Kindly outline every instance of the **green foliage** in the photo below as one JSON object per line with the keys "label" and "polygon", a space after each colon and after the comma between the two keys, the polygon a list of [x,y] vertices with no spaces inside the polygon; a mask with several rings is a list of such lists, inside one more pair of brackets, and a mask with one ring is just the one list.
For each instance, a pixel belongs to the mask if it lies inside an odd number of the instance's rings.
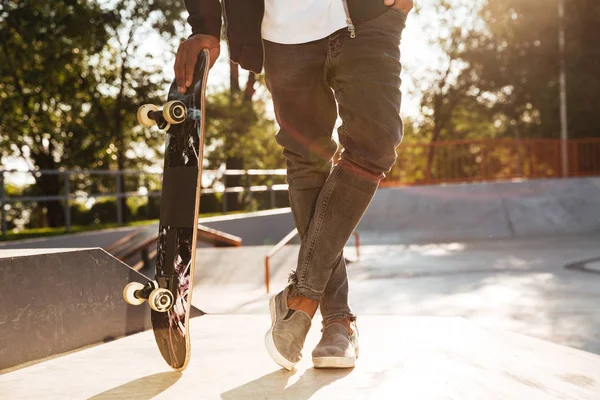
{"label": "green foliage", "polygon": [[[76,204],[71,206],[70,210],[71,214],[71,220],[73,225],[89,225],[95,223],[94,218],[92,213],[81,204]],[[115,222],[116,220],[109,222]]]}
{"label": "green foliage", "polygon": [[0,130],[3,140],[0,149],[4,155],[11,153],[24,156],[37,167],[51,169],[88,159],[101,158],[104,143],[85,132],[84,120],[88,112],[92,98],[87,86],[94,85],[87,71],[89,57],[101,51],[108,38],[107,28],[118,24],[118,16],[89,1],[70,2],[28,1],[8,2],[0,20],[0,40],[2,48],[0,55],[0,99]]}
{"label": "green foliage", "polygon": [[227,91],[215,92],[209,97],[206,111],[207,115],[206,126],[207,159],[209,168],[218,168],[230,158],[235,158],[243,160],[244,169],[265,169],[284,168],[284,163],[281,149],[275,140],[275,122],[266,118],[265,101],[261,99],[250,101],[245,100],[241,95],[233,96]]}
{"label": "green foliage", "polygon": [[[114,200],[105,200],[97,202],[90,208],[90,212],[92,219],[94,223],[104,223],[117,222],[118,218],[118,211],[117,202]],[[123,214],[123,218],[128,220],[132,213],[130,209],[127,206],[122,209]]]}
{"label": "green foliage", "polygon": [[[422,114],[415,122],[415,138],[430,141],[481,138],[559,138],[559,54],[558,41],[559,23],[556,1],[482,0],[466,3],[438,0],[425,9],[418,10],[424,13],[425,29],[433,45],[442,51],[439,62],[418,71],[409,71],[417,76],[416,84],[422,97],[421,109]],[[566,1],[566,55],[570,138],[600,136],[600,80],[597,69],[600,59],[597,43],[600,38],[600,3],[592,0]]]}
{"label": "green foliage", "polygon": [[[460,57],[469,64],[469,74],[474,77],[479,91],[488,93],[492,97],[494,111],[502,115],[501,124],[504,135],[510,137],[546,138],[559,137],[560,128],[559,111],[559,66],[560,60],[558,42],[559,23],[556,1],[536,0],[524,1],[514,0],[488,0],[479,14],[485,25],[485,30],[474,32],[469,36],[466,47]],[[597,43],[600,39],[600,3],[593,0],[565,1],[566,7],[565,29],[567,38],[565,60],[567,68],[568,98],[570,137],[575,138],[600,136],[600,82],[598,71],[600,56]]]}
{"label": "green foliage", "polygon": [[146,202],[138,207],[135,214],[135,220],[159,219],[160,213],[160,199],[155,197],[149,197]]}
{"label": "green foliage", "polygon": [[[136,126],[135,112],[140,103],[157,101],[165,86],[160,63],[145,54],[146,65],[133,61],[140,55],[144,37],[155,28],[166,39],[174,35],[183,22],[179,16],[184,8],[181,1],[150,2],[134,0],[105,1],[101,0],[65,1],[26,1],[4,1],[0,17],[0,143],[0,156],[13,155],[21,156],[33,168],[45,169],[74,168],[137,168],[154,162],[155,158],[147,156],[162,139]],[[38,194],[55,195],[60,192],[63,184],[59,175],[35,175]],[[55,202],[45,204],[47,221],[50,226],[60,226],[65,222],[61,205]],[[76,183],[73,188],[80,190],[93,185],[96,190],[116,190],[115,180],[99,180]]]}

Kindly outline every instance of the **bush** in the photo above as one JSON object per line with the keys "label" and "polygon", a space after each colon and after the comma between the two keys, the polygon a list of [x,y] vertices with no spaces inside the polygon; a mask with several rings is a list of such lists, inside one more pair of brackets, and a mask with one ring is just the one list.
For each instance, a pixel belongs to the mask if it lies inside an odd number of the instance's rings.
{"label": "bush", "polygon": [[91,210],[89,210],[80,204],[76,204],[71,206],[70,210],[71,212],[71,220],[73,225],[91,225],[94,221],[94,217],[91,212]]}
{"label": "bush", "polygon": [[154,197],[149,197],[147,203],[140,206],[138,208],[135,215],[135,220],[143,220],[158,219],[160,215],[160,198]]}
{"label": "bush", "polygon": [[[106,201],[97,202],[91,207],[90,212],[93,218],[93,223],[113,223],[117,222],[117,205],[116,200],[104,200]],[[130,219],[131,211],[129,207],[125,206],[123,210],[123,216],[124,220]]]}
{"label": "bush", "polygon": [[200,207],[200,214],[207,214],[219,212],[222,210],[222,202],[218,199],[216,195],[212,193],[208,193],[210,194],[205,194],[201,196]]}

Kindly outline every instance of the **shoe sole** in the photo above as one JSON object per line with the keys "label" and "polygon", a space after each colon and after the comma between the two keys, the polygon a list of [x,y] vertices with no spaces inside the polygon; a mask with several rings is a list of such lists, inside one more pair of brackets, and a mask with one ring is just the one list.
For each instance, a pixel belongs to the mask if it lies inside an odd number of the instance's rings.
{"label": "shoe sole", "polygon": [[352,357],[313,357],[313,364],[315,368],[354,368],[355,364],[356,358]]}
{"label": "shoe sole", "polygon": [[273,330],[276,319],[276,314],[275,295],[269,301],[269,308],[272,321],[271,327],[265,336],[265,346],[268,353],[275,362],[279,365],[287,370],[291,371],[294,367],[295,364],[286,359],[276,348],[273,336]]}

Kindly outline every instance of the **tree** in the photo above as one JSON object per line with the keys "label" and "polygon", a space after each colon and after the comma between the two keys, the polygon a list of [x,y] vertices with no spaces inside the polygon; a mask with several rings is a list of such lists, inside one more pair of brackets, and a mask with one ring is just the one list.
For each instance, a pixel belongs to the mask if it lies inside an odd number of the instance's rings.
{"label": "tree", "polygon": [[[107,28],[118,24],[118,16],[90,1],[66,1],[62,2],[25,0],[21,1],[3,1],[3,10],[0,14],[0,40],[1,44],[0,61],[0,131],[2,135],[1,150],[3,155],[12,154],[20,155],[34,168],[54,170],[79,164],[84,159],[102,159],[107,142],[106,137],[95,137],[84,131],[92,97],[84,88],[87,75],[87,59],[102,50],[108,38]],[[59,175],[34,175],[39,192],[50,195],[59,193],[62,185]],[[57,203],[48,203],[49,226],[61,226],[64,221],[62,207]]]}
{"label": "tree", "polygon": [[[138,127],[135,115],[138,105],[147,102],[157,102],[166,85],[162,69],[156,61],[151,67],[152,54],[145,55],[144,63],[140,61],[144,36],[154,29],[167,39],[173,37],[181,28],[182,3],[177,1],[150,2],[134,0],[121,0],[109,3],[102,1],[10,1],[5,0],[0,19],[0,38],[2,42],[0,89],[0,132],[4,133],[0,144],[3,155],[16,154],[26,160],[32,169],[89,168],[132,168],[148,163],[148,153],[164,139]],[[59,195],[63,184],[59,175],[35,174],[37,194]],[[61,226],[64,222],[63,207],[57,202],[47,203],[49,226]],[[114,181],[106,180],[93,185],[105,185],[115,190]],[[88,181],[77,183],[81,189],[92,184]],[[121,179],[120,189],[125,191],[125,182]]]}
{"label": "tree", "polygon": [[[519,1],[515,0],[488,0],[479,15],[485,24],[485,31],[470,38],[468,47],[461,56],[468,64],[481,89],[493,95],[495,109],[506,117],[506,123],[503,128],[507,137],[535,137],[558,138],[560,130],[559,111],[559,67],[557,2],[542,0]],[[600,107],[600,81],[597,70],[600,53],[596,44],[600,38],[600,3],[592,0],[573,0],[568,2],[566,15],[567,51],[566,55],[568,90],[570,136],[574,138],[598,136],[600,131],[600,116],[597,111]]]}
{"label": "tree", "polygon": [[[88,67],[89,74],[95,76],[96,85],[90,85],[88,89],[93,99],[92,108],[98,116],[95,120],[96,130],[112,138],[107,151],[111,156],[109,165],[120,171],[129,168],[139,168],[153,161],[153,157],[142,154],[160,147],[164,141],[164,135],[153,135],[148,131],[137,126],[136,113],[138,106],[144,103],[162,103],[161,95],[168,83],[164,77],[164,62],[152,65],[153,54],[140,54],[145,38],[153,32],[159,32],[165,41],[169,41],[183,30],[180,16],[183,10],[182,1],[160,1],[120,0],[111,5],[119,12],[120,24],[111,27],[108,31],[110,39],[104,49]],[[118,192],[125,192],[126,184],[123,175],[119,175]],[[122,210],[126,209],[125,198],[120,196]],[[145,63],[136,58],[140,55],[144,56]]]}
{"label": "tree", "polygon": [[[426,65],[419,65],[418,70],[408,70],[417,88],[412,95],[421,95],[420,116],[413,121],[415,128],[413,135],[407,135],[405,143],[428,141],[425,155],[420,153],[422,149],[412,148],[419,153],[416,158],[420,159],[425,158],[424,166],[420,167],[425,173],[420,178],[428,181],[435,177],[435,160],[437,149],[435,145],[437,141],[489,137],[495,137],[497,129],[488,122],[494,118],[494,113],[472,73],[469,64],[464,62],[462,55],[466,48],[469,38],[480,34],[477,13],[481,5],[480,1],[462,4],[446,0],[438,0],[428,4],[426,8],[418,7],[416,11],[424,22],[423,30],[429,34],[430,45],[438,51],[436,62]],[[461,156],[458,150],[446,157],[457,158]]]}
{"label": "tree", "polygon": [[[209,167],[217,169],[224,164],[226,169],[269,169],[282,168],[284,164],[281,150],[275,139],[275,122],[266,116],[269,97],[265,90],[257,90],[256,85],[264,89],[264,82],[252,72],[248,73],[243,92],[241,88],[238,65],[230,62],[230,86],[209,96],[207,107],[207,134],[206,145],[208,149],[206,156]],[[249,207],[250,198],[247,193],[241,196],[236,193],[229,193],[224,196],[228,210],[239,210]],[[241,176],[227,176],[225,182],[227,187],[240,186],[243,182]],[[255,180],[251,184],[266,184],[266,181],[262,182]]]}

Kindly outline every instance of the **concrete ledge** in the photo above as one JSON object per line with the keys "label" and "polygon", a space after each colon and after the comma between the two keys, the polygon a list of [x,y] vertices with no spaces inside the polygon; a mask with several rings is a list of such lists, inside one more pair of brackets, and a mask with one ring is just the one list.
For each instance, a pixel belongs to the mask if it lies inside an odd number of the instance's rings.
{"label": "concrete ledge", "polygon": [[78,249],[74,250],[36,249],[3,251],[0,261],[0,370],[24,363],[136,333],[150,328],[149,307],[145,305],[137,307],[127,305],[122,298],[122,290],[127,283],[132,281],[147,282],[146,278],[100,249]]}
{"label": "concrete ledge", "polygon": [[297,399],[459,399],[464,400],[501,399],[505,400],[544,399],[597,400],[600,393],[600,356],[515,334],[483,330],[464,320],[456,318],[402,317],[361,317],[359,321],[361,334],[361,355],[354,370],[317,370],[312,368],[310,352],[319,339],[319,324],[316,320],[307,340],[303,359],[292,372],[281,370],[264,351],[263,337],[270,324],[269,316],[207,316],[192,321],[192,358],[188,369],[182,373],[171,372],[160,356],[150,331],[0,375],[1,398],[26,400],[31,399],[151,399]]}

